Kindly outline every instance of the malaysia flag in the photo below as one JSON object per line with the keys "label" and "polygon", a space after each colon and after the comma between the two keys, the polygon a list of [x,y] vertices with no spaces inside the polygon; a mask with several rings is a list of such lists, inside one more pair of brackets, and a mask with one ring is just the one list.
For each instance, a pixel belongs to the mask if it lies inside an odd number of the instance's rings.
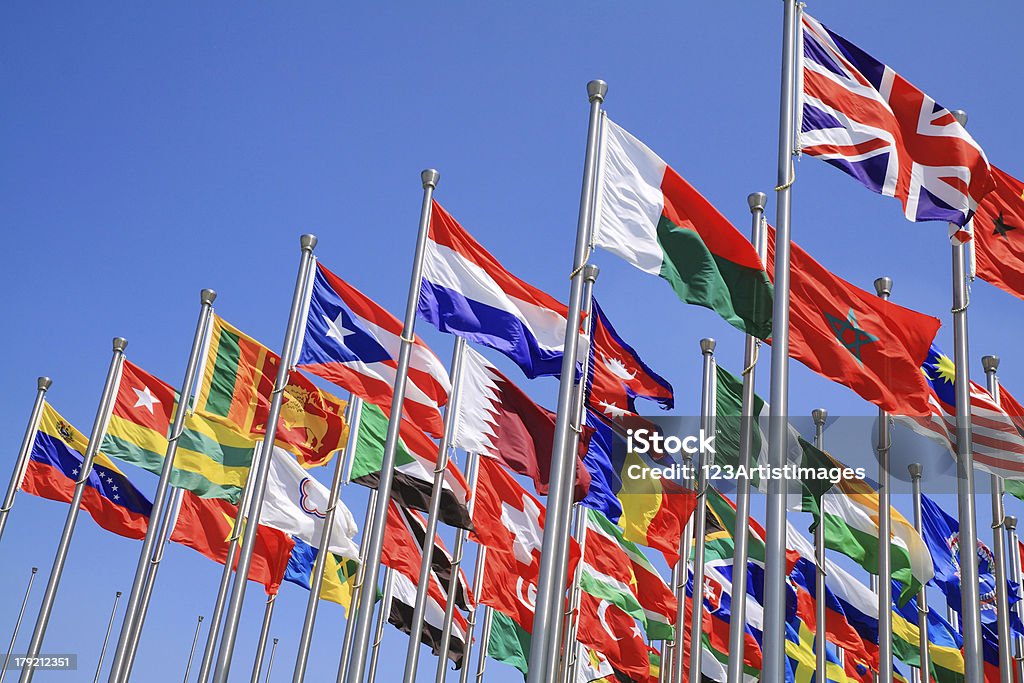
{"label": "malaysia flag", "polygon": [[[344,388],[386,411],[390,411],[402,334],[402,324],[383,308],[318,263],[310,299],[308,316],[297,366]],[[417,337],[413,346],[406,390],[404,413],[412,422],[436,438],[443,433],[443,420],[439,408],[447,402],[451,382],[442,363],[424,342]]]}

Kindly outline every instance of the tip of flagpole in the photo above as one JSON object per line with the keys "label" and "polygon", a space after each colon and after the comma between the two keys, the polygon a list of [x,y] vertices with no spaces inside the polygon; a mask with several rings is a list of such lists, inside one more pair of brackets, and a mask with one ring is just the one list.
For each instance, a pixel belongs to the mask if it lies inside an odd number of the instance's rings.
{"label": "tip of flagpole", "polygon": [[603,102],[607,92],[608,86],[606,82],[599,79],[589,81],[587,85],[587,90],[589,101],[593,102],[596,100]]}
{"label": "tip of flagpole", "polygon": [[201,290],[200,294],[201,304],[211,305],[213,304],[217,296],[216,290],[206,288]]}
{"label": "tip of flagpole", "polygon": [[874,285],[877,295],[883,298],[888,298],[891,293],[893,284],[892,278],[886,276],[878,278],[874,281]]}
{"label": "tip of flagpole", "polygon": [[811,415],[814,422],[816,426],[823,426],[827,418],[828,414],[827,410],[823,408],[812,409]]}
{"label": "tip of flagpole", "polygon": [[426,169],[421,172],[422,185],[424,189],[429,188],[436,188],[439,180],[440,174],[436,169]]}
{"label": "tip of flagpole", "polygon": [[52,385],[52,378],[45,376],[41,376],[37,378],[37,389],[41,391],[47,391]]}
{"label": "tip of flagpole", "polygon": [[1010,515],[1006,515],[1004,518],[1004,523],[1009,531],[1015,531],[1017,524],[1017,520],[1016,516]]}
{"label": "tip of flagpole", "polygon": [[595,282],[599,274],[599,267],[593,264],[588,264],[583,267],[582,272],[583,277],[585,281]]}
{"label": "tip of flagpole", "polygon": [[317,236],[313,234],[304,234],[300,236],[300,246],[303,251],[312,251],[316,246],[318,242]]}
{"label": "tip of flagpole", "polygon": [[38,571],[38,567],[32,567],[31,572],[32,574],[36,574]]}
{"label": "tip of flagpole", "polygon": [[962,126],[966,127],[968,119],[967,113],[964,110],[958,109],[951,112],[952,115],[957,121]]}
{"label": "tip of flagpole", "polygon": [[116,352],[124,352],[128,344],[128,342],[125,338],[121,337],[115,337],[113,340],[113,350]]}
{"label": "tip of flagpole", "polygon": [[751,212],[759,210],[763,211],[766,205],[767,199],[767,195],[762,192],[756,192],[748,195],[747,201]]}
{"label": "tip of flagpole", "polygon": [[986,373],[993,373],[997,371],[1000,363],[1000,358],[995,355],[986,355],[981,358],[983,368]]}
{"label": "tip of flagpole", "polygon": [[704,338],[700,340],[700,347],[703,354],[709,354],[714,352],[716,345],[716,340],[712,338]]}
{"label": "tip of flagpole", "polygon": [[922,476],[923,468],[921,463],[912,463],[908,465],[908,470],[912,478],[919,478]]}

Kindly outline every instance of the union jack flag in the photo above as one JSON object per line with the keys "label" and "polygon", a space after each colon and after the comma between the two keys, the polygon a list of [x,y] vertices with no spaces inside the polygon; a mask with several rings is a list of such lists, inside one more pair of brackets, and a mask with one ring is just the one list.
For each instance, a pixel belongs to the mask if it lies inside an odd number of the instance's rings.
{"label": "union jack flag", "polygon": [[946,221],[962,227],[968,223],[982,197],[993,188],[988,161],[982,149],[950,112],[891,69],[806,14],[802,20],[803,46],[802,69],[802,109],[799,142],[803,153],[820,158],[846,172],[874,192],[899,199],[909,221]]}

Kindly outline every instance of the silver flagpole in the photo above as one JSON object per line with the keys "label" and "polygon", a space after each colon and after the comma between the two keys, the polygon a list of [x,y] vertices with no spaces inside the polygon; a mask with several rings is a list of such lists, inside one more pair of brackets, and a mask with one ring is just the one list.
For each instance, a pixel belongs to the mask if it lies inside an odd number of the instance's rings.
{"label": "silver flagpole", "polygon": [[486,546],[478,545],[474,571],[473,594],[477,601],[476,606],[471,609],[468,619],[466,646],[462,669],[460,670],[459,683],[468,683],[472,648],[474,640],[473,636],[478,616],[482,610],[487,608],[479,602],[482,589],[484,567],[486,560]]}
{"label": "silver flagpole", "polygon": [[[879,579],[877,596],[879,615],[879,681],[890,681],[893,677],[892,609],[893,602],[892,593],[891,529],[892,525],[891,516],[890,459],[891,442],[889,416],[885,411],[878,409],[878,442],[877,447],[878,461],[879,545],[878,575]],[[888,277],[880,277],[873,282],[877,295],[884,300],[889,300],[892,288],[892,279]]]}
{"label": "silver flagpole", "polygon": [[217,293],[211,289],[203,289],[200,293],[201,307],[179,394],[179,399],[175,407],[167,447],[155,493],[148,527],[140,550],[134,577],[108,678],[108,683],[118,683],[127,678],[125,665],[130,656],[129,650],[138,637],[140,619],[139,612],[145,583],[152,564],[151,560],[158,537],[158,530],[163,530],[165,526],[162,520],[166,515],[165,501],[173,469],[179,439],[184,427],[184,421],[195,381],[204,339]]}
{"label": "silver flagpole", "polygon": [[46,393],[52,384],[52,380],[48,377],[42,376],[37,378],[37,392],[16,461],[0,512],[0,536],[1,538],[10,512],[13,506],[16,494],[19,488],[25,472],[37,432]]}
{"label": "silver flagpole", "polygon": [[197,683],[206,683],[211,671],[221,626],[233,569],[239,546],[239,540],[244,524],[245,514],[250,486],[254,472],[254,468],[250,466],[246,479],[233,526],[233,532],[229,542],[228,553],[223,568],[205,645],[198,676]]}
{"label": "silver flagpole", "polygon": [[[355,611],[359,603],[366,576],[364,569],[367,554],[368,540],[366,529],[370,524],[375,506],[377,494],[376,489],[370,489],[368,498],[366,511],[364,517],[364,531],[360,544],[360,563],[357,573],[356,582],[351,595],[349,608],[346,615],[346,622],[343,639],[341,656],[336,679],[337,683],[345,683],[349,670],[353,647]],[[346,483],[351,481],[351,469],[346,473]]]}
{"label": "silver flagpole", "polygon": [[258,683],[260,676],[271,624],[274,608],[276,601],[277,595],[276,593],[267,597],[264,614],[250,677],[250,683]]}
{"label": "silver flagpole", "polygon": [[683,618],[683,603],[678,601],[679,569],[683,562],[678,562],[671,568],[670,583],[671,589],[677,598],[677,619],[674,625],[674,640],[664,641],[658,683],[668,683],[675,680],[673,670],[676,642],[682,643],[682,632],[679,627],[679,623]]}
{"label": "silver flagpole", "polygon": [[194,658],[194,656],[204,618],[202,615],[198,615],[197,623],[186,666],[185,672],[183,678],[183,683],[187,683]]}
{"label": "silver flagpole", "polygon": [[265,488],[274,451],[274,446],[284,392],[295,353],[296,339],[305,290],[306,278],[312,276],[309,272],[317,239],[314,235],[308,234],[301,237],[301,257],[274,389],[268,413],[266,431],[260,455],[258,469],[252,482],[253,488],[249,518],[252,523],[246,524],[239,552],[238,565],[234,578],[213,679],[217,683],[227,683],[243,603],[250,565],[265,494]]}
{"label": "silver flagpole", "polygon": [[104,639],[101,648],[99,658],[94,676],[93,683],[98,683],[100,676],[110,635],[116,615],[117,607],[122,594],[122,591],[117,591],[115,597]]}
{"label": "silver flagpole", "polygon": [[[575,683],[578,676],[580,659],[580,645],[577,641],[578,637],[578,611],[580,607],[581,599],[580,580],[583,567],[582,556],[580,561],[577,565],[572,587],[572,591],[568,609],[566,611],[566,619],[567,623],[565,640],[566,674],[564,678],[565,683]],[[581,549],[581,555],[585,552],[587,533],[587,509],[577,503],[575,507],[574,519],[575,525],[575,538]]]}
{"label": "silver flagpole", "polygon": [[[958,242],[952,245],[953,309],[956,414],[959,530],[960,547],[974,549],[977,545],[973,449],[972,439],[967,308],[969,304],[967,256],[967,247]],[[982,681],[984,676],[980,612],[979,577],[977,552],[960,553],[961,582],[962,586],[961,624],[966,681]],[[951,113],[962,125],[966,125],[967,114],[958,110]]]}
{"label": "silver flagpole", "polygon": [[452,388],[445,411],[444,432],[440,441],[425,529],[423,545],[421,549],[422,556],[407,650],[404,675],[403,679],[405,683],[415,683],[423,625],[425,619],[428,599],[428,591],[433,571],[432,561],[444,482],[449,460],[455,421],[461,389],[460,384],[462,361],[466,345],[465,338],[456,336],[450,368]]}
{"label": "silver flagpole", "polygon": [[[686,586],[689,578],[689,563],[694,535],[694,514],[691,514],[683,530],[680,538],[679,557],[676,567],[676,583],[673,587],[677,598],[676,642],[673,651],[672,675],[671,679],[672,683],[683,683],[685,670],[685,650],[684,646],[686,626],[685,615]],[[683,453],[684,467],[688,469],[692,468],[693,460],[691,454]],[[691,478],[686,483],[688,488],[696,489],[696,480]]]}
{"label": "silver flagpole", "polygon": [[[1013,655],[1009,645],[1013,639],[1010,628],[1009,609],[1009,598],[1007,590],[1006,563],[1006,546],[1003,528],[1005,513],[1003,502],[1003,480],[999,476],[991,475],[991,493],[993,541],[993,549],[995,568],[997,626],[998,628],[1000,683],[1014,683]],[[998,356],[988,355],[982,357],[982,365],[986,375],[987,388],[998,406],[1001,402],[1000,387],[997,372],[1000,360]]]}
{"label": "silver flagpole", "polygon": [[[930,681],[930,661],[927,592],[923,587],[917,597],[918,601],[918,619],[920,660],[919,673],[921,682]],[[922,464],[918,463],[912,463],[908,467],[912,482],[912,490],[915,530],[920,534],[923,528],[923,519],[921,493]]]}
{"label": "silver flagpole", "polygon": [[[446,664],[449,652],[454,618],[457,589],[459,584],[458,575],[464,552],[464,548],[468,535],[468,531],[463,529],[457,529],[452,555],[453,559],[452,563],[451,578],[447,587],[447,595],[439,651],[438,663],[435,678],[435,683],[440,683],[444,681],[447,668]],[[468,509],[471,517],[475,504],[475,493],[478,475],[478,454],[467,453],[467,483],[471,496],[468,505]],[[462,671],[467,670],[466,649],[472,637],[472,631],[469,627],[465,637],[466,643],[463,654]],[[475,589],[473,594],[477,599],[480,591]]]}
{"label": "silver flagpole", "polygon": [[304,680],[312,637],[320,599],[331,537],[333,531],[343,476],[348,469],[348,464],[353,457],[358,437],[359,424],[361,419],[362,402],[353,396],[346,407],[345,419],[349,426],[349,437],[343,456],[336,456],[335,469],[329,496],[330,503],[325,516],[312,578],[293,674],[293,683],[300,683]]}
{"label": "silver flagpole", "polygon": [[[555,520],[568,522],[572,497],[565,498],[565,482],[574,472],[576,454],[570,451],[574,393],[583,295],[582,270],[588,259],[590,249],[600,130],[601,105],[607,91],[607,83],[595,79],[586,85],[590,106],[589,126],[569,299],[565,339],[558,396],[556,427],[553,441],[548,503],[548,510]],[[558,585],[560,553],[558,547],[564,543],[565,529],[548,524],[543,536],[532,636],[532,640],[546,646],[530,648],[528,683],[552,683],[557,670],[557,661],[549,661],[547,645],[557,632],[563,614],[552,611],[556,591],[564,591],[564,585]]]}
{"label": "silver flagpole", "polygon": [[[827,610],[825,581],[826,577],[825,561],[826,555],[823,515],[819,513],[819,520],[814,530],[815,558],[817,566],[815,577],[815,605],[816,621],[815,646],[816,670],[823,672],[827,670],[827,649],[826,628]],[[824,427],[827,417],[827,410],[822,408],[812,410],[812,417],[815,427],[814,446],[820,450],[824,450]]]}
{"label": "silver flagpole", "polygon": [[[792,156],[794,152],[797,55],[799,20],[797,0],[784,0],[784,14],[777,180],[776,232],[771,364],[769,446],[768,463],[775,468],[785,467],[788,442],[789,331],[790,251],[791,229],[791,187],[795,179]],[[786,579],[787,494],[788,483],[785,479],[773,477],[768,480],[768,494],[766,502],[765,585],[762,683],[783,683],[785,679],[784,665],[785,649],[785,592],[782,588]]]}
{"label": "silver flagpole", "polygon": [[489,639],[492,630],[493,622],[493,610],[488,607],[484,607],[484,620],[481,632],[481,643],[477,666],[476,683],[482,683],[486,668]]}
{"label": "silver flagpole", "polygon": [[268,663],[266,676],[264,680],[265,683],[269,683],[276,653],[277,646],[279,642],[279,638],[274,637],[272,643],[271,651]]}
{"label": "silver flagpole", "polygon": [[113,354],[90,435],[81,470],[56,553],[26,656],[26,663],[19,678],[20,683],[30,683],[34,674],[34,662],[39,655],[77,521],[83,496],[93,465],[94,459],[107,428],[120,377],[127,340],[116,336],[113,340]]}
{"label": "silver flagpole", "polygon": [[[402,341],[397,362],[396,377],[381,466],[381,470],[372,520],[366,523],[369,540],[365,562],[364,576],[374,585],[379,572],[387,517],[387,509],[390,502],[400,425],[413,343],[417,308],[421,285],[424,255],[430,222],[433,192],[439,180],[439,172],[428,168],[421,173],[423,194],[415,252],[410,277],[410,283],[403,326]],[[374,590],[360,591],[358,608],[355,612],[355,629],[347,683],[362,683],[370,641],[373,612],[376,594]]]}
{"label": "silver flagpole", "polygon": [[[1005,520],[1005,526],[1008,534],[1009,550],[1011,559],[1009,564],[1013,581],[1018,587],[1018,591],[1022,580],[1022,571],[1019,544],[1016,530],[1017,526],[1017,516],[1006,515]],[[1014,638],[1016,648],[1015,653],[1015,669],[1017,673],[1017,680],[1024,681],[1024,637],[1018,636]],[[1015,614],[1024,621],[1024,601],[1018,600],[1014,606]]]}
{"label": "silver flagpole", "polygon": [[383,593],[381,604],[381,608],[377,616],[375,632],[368,672],[367,683],[374,683],[377,672],[380,648],[384,633],[384,627],[388,620],[391,605],[393,598],[393,588],[394,574],[392,569],[385,567],[385,573]]}
{"label": "silver flagpole", "polygon": [[0,683],[2,683],[7,671],[23,618],[34,581],[38,571],[38,567],[32,567],[29,580],[26,588],[24,596],[13,631],[10,644],[6,654],[2,668],[0,668]]}
{"label": "silver flagpole", "polygon": [[[734,532],[734,556],[732,572],[732,583],[733,596],[729,635],[729,659],[727,667],[727,683],[743,683],[746,613],[747,567],[749,552],[749,529],[751,486],[750,477],[744,476],[737,479],[736,506],[736,518]],[[755,424],[753,414],[755,391],[755,371],[760,340],[747,334],[745,338],[741,406],[742,420],[740,426],[739,465],[745,472],[751,465]],[[751,215],[751,242],[763,262],[765,257],[766,246],[764,219],[764,209],[768,198],[761,192],[749,194],[747,200]]]}

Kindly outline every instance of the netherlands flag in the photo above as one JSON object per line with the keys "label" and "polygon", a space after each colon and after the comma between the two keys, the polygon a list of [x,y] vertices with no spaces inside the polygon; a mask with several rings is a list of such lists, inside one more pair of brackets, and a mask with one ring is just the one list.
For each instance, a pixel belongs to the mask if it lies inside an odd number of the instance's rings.
{"label": "netherlands flag", "polygon": [[503,353],[515,362],[529,378],[560,374],[567,320],[567,307],[549,295],[512,275],[435,201],[432,208],[431,223],[424,264],[424,272],[418,308],[420,316],[443,332],[451,333]]}

